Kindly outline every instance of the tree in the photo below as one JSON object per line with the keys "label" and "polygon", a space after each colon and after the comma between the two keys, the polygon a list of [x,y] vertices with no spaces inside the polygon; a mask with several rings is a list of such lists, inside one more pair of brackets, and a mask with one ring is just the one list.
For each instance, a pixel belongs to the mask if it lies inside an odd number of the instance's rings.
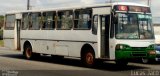
{"label": "tree", "polygon": [[2,15],[0,15],[0,29],[3,27],[4,23],[4,16]]}

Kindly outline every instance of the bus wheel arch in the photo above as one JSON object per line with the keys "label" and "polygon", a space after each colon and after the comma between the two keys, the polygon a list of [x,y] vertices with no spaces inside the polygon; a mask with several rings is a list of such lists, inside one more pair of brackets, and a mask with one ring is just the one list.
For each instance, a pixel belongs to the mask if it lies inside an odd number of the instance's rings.
{"label": "bus wheel arch", "polygon": [[86,44],[82,47],[81,52],[81,60],[84,65],[88,67],[90,67],[94,66],[95,62],[95,52],[93,48],[90,44]]}

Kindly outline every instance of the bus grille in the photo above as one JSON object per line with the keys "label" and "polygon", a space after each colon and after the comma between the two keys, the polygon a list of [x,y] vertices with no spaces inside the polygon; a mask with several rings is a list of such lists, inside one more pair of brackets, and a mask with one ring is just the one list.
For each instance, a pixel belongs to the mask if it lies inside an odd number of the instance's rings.
{"label": "bus grille", "polygon": [[146,47],[131,47],[132,49],[132,51],[143,51],[148,48]]}
{"label": "bus grille", "polygon": [[139,57],[146,57],[146,54],[132,54],[132,56]]}
{"label": "bus grille", "polygon": [[148,55],[144,52],[132,52],[132,56],[137,57],[146,57]]}

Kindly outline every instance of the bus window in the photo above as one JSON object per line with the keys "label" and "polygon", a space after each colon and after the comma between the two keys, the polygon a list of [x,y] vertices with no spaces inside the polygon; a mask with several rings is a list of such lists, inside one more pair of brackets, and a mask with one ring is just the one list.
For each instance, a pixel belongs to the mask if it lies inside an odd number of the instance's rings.
{"label": "bus window", "polygon": [[37,30],[40,29],[41,21],[41,13],[32,13],[29,17],[29,21],[30,19],[29,24],[29,29],[33,30]]}
{"label": "bus window", "polygon": [[93,21],[92,32],[93,34],[97,35],[98,23],[98,15],[96,15],[93,17]]}
{"label": "bus window", "polygon": [[58,12],[58,16],[57,21],[58,19],[57,29],[71,29],[73,25],[73,20],[72,22],[73,16],[73,11],[60,11]]}
{"label": "bus window", "polygon": [[15,15],[6,15],[6,22],[5,29],[8,30],[13,30],[14,29],[15,21]]}
{"label": "bus window", "polygon": [[77,29],[90,29],[91,27],[91,23],[92,11],[90,9],[86,9],[82,10],[83,9],[79,10],[81,9],[77,10],[75,10],[75,14],[74,23],[74,28]]}
{"label": "bus window", "polygon": [[28,17],[28,13],[24,13],[26,14],[23,14],[22,25],[22,30],[26,30],[28,28],[28,24],[29,20]]}
{"label": "bus window", "polygon": [[43,22],[42,29],[54,29],[55,27],[55,22],[56,12],[45,12],[44,11],[42,20]]}
{"label": "bus window", "polygon": [[152,25],[151,15],[144,14],[130,13],[118,13],[118,25],[114,27],[116,27],[116,38],[121,39],[154,39],[154,35]]}

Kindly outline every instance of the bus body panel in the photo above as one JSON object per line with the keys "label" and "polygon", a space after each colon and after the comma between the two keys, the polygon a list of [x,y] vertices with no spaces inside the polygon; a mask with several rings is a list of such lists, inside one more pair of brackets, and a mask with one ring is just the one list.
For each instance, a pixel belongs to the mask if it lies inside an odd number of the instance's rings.
{"label": "bus body panel", "polygon": [[109,40],[110,44],[109,46],[110,50],[109,52],[110,56],[109,56],[111,60],[115,60],[115,51],[116,43],[115,39],[111,39]]}
{"label": "bus body panel", "polygon": [[[96,35],[91,34],[90,30],[47,30],[49,31],[45,30],[28,30],[30,31],[26,30],[27,31],[22,30],[21,33],[21,40],[23,40],[22,43],[24,44],[25,41],[29,41],[31,43],[33,50],[33,52],[40,53],[49,54],[58,55],[71,56],[80,57],[81,48],[86,44],[90,44],[91,46],[95,46],[92,48],[96,50],[97,37]],[[95,52],[97,58],[97,52]]]}
{"label": "bus body panel", "polygon": [[107,6],[109,7],[105,7],[93,8],[93,15],[99,14],[97,15],[104,15],[112,13],[111,12],[111,6]]}
{"label": "bus body panel", "polygon": [[147,39],[149,40],[116,40],[116,43],[119,44],[125,44],[130,46],[131,47],[148,47],[156,42],[155,41],[154,39],[149,39],[151,40]]}
{"label": "bus body panel", "polygon": [[4,30],[3,33],[4,42],[4,46],[12,49],[16,49],[15,48],[14,44],[15,46],[14,36],[14,30]]}
{"label": "bus body panel", "polygon": [[[113,50],[110,51],[110,59],[113,60],[114,60],[116,56],[115,57],[115,53],[116,49],[115,50],[116,45],[120,44],[124,44],[134,48],[142,48],[147,47],[145,48],[149,47],[149,46],[154,44],[155,42],[156,41],[152,39],[150,40],[112,40],[115,41],[110,43],[113,44],[109,47]],[[135,50],[138,51],[140,50]]]}

